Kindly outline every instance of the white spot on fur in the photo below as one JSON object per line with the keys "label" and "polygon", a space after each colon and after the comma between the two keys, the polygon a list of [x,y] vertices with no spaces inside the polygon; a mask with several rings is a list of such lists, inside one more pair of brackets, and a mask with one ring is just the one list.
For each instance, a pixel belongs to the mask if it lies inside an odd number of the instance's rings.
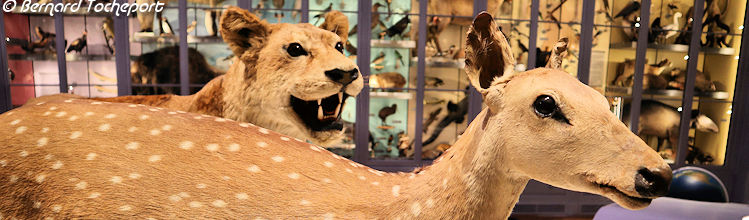
{"label": "white spot on fur", "polygon": [[369,168],[368,171],[379,176],[384,176],[384,173],[381,171],[379,171]]}
{"label": "white spot on fur", "polygon": [[98,130],[103,132],[106,131],[110,130],[111,126],[110,124],[106,123],[101,125],[98,127]]}
{"label": "white spot on fur", "polygon": [[326,167],[330,167],[329,168],[334,166],[334,164],[328,161],[325,161],[324,164]]}
{"label": "white spot on fur", "polygon": [[201,202],[193,201],[188,204],[190,206],[188,207],[195,208],[199,208],[203,206],[203,204]]}
{"label": "white spot on fur", "polygon": [[207,185],[202,183],[198,183],[200,184],[196,184],[196,188],[201,189],[203,189],[207,187]]}
{"label": "white spot on fur", "polygon": [[75,132],[72,132],[69,138],[72,139],[76,139],[82,136],[82,132],[78,131],[73,131]]}
{"label": "white spot on fur", "polygon": [[434,200],[430,198],[428,199],[427,199],[425,203],[427,209],[428,208],[432,208],[434,205]]}
{"label": "white spot on fur", "polygon": [[260,128],[257,130],[261,133],[265,134],[269,134],[269,130],[265,128]]}
{"label": "white spot on fur", "polygon": [[86,160],[94,160],[97,156],[97,154],[95,153],[90,153],[86,155]]}
{"label": "white spot on fur", "polygon": [[176,112],[181,113],[183,113],[181,114],[187,113],[187,112],[179,110],[179,111]]}
{"label": "white spot on fur", "polygon": [[52,113],[49,111],[44,112],[42,115],[44,116],[48,116]]}
{"label": "white spot on fur", "polygon": [[41,133],[47,133],[49,130],[49,128],[47,127],[45,127],[41,129]]}
{"label": "white spot on fur", "polygon": [[282,136],[279,138],[284,141],[289,141],[290,139],[288,137]]}
{"label": "white spot on fur", "polygon": [[60,169],[63,165],[63,163],[62,162],[58,160],[59,161],[57,161],[50,167],[53,169]]}
{"label": "white spot on fur", "polygon": [[323,177],[322,182],[327,183],[331,183],[332,181],[332,180],[328,178],[324,178]]}
{"label": "white spot on fur", "polygon": [[5,167],[7,164],[7,160],[0,160],[0,167]]}
{"label": "white spot on fur", "polygon": [[10,177],[9,175],[9,181],[10,183],[14,183],[17,182],[18,178],[19,180],[19,177],[15,175],[11,175]]}
{"label": "white spot on fur", "polygon": [[133,108],[136,107],[138,106],[134,104],[131,104],[127,106]]}
{"label": "white spot on fur", "polygon": [[414,216],[418,216],[421,212],[421,206],[418,202],[414,202],[411,207],[411,212]]}
{"label": "white spot on fur", "polygon": [[257,146],[260,147],[264,148],[265,146],[266,148],[268,144],[265,142],[257,142]]}
{"label": "white spot on fur", "polygon": [[85,111],[84,116],[91,116],[95,114],[92,112],[86,112]]}
{"label": "white spot on fur", "polygon": [[311,150],[319,152],[323,151],[321,149],[321,148],[318,147],[313,145],[311,145],[309,146]]}
{"label": "white spot on fur", "polygon": [[347,171],[345,172],[352,173],[354,172],[350,169],[348,168],[344,169]]}
{"label": "white spot on fur", "polygon": [[37,140],[37,147],[41,147],[46,145],[48,143],[49,139],[47,137],[43,137]]}
{"label": "white spot on fur", "polygon": [[128,127],[128,132],[132,132],[131,133],[136,131],[139,129],[136,127],[130,127],[129,129]]}
{"label": "white spot on fur", "polygon": [[299,179],[300,177],[301,176],[297,173],[292,173],[288,174],[288,177],[292,179]]}
{"label": "white spot on fur", "polygon": [[75,187],[76,189],[81,190],[86,188],[87,186],[87,182],[83,181],[80,182],[75,185]]}
{"label": "white spot on fur", "polygon": [[123,177],[117,176],[113,176],[110,180],[113,184],[117,184],[121,183],[123,179],[121,178]]}
{"label": "white spot on fur", "polygon": [[226,207],[227,203],[225,201],[221,200],[214,200],[211,204],[215,207],[221,208]]}
{"label": "white spot on fur", "polygon": [[153,136],[161,134],[161,131],[156,129],[150,130],[150,135],[154,135]]}
{"label": "white spot on fur", "polygon": [[149,157],[148,160],[150,162],[157,162],[161,160],[162,158],[162,156],[160,155],[153,155]]}
{"label": "white spot on fur", "polygon": [[147,115],[140,115],[139,118],[141,120],[146,120],[147,119],[151,117]]}
{"label": "white spot on fur", "polygon": [[376,186],[379,185],[379,182],[375,181],[376,182],[372,182],[371,184]]}
{"label": "white spot on fur", "polygon": [[19,156],[24,157],[28,156],[30,154],[26,151],[21,151],[19,154]]}
{"label": "white spot on fur", "polygon": [[349,166],[350,165],[353,167],[359,167],[355,164],[357,163],[351,162],[349,162]]}
{"label": "white spot on fur", "polygon": [[111,119],[116,117],[116,114],[108,114],[106,115],[105,116],[106,119]]}
{"label": "white spot on fur", "polygon": [[326,220],[333,220],[335,215],[332,213],[327,213],[323,215],[323,219]]}
{"label": "white spot on fur", "polygon": [[167,114],[173,115],[178,113],[171,111],[166,113],[169,113]]}
{"label": "white spot on fur", "polygon": [[239,123],[239,126],[247,128],[248,127],[250,127],[250,124],[249,123],[241,122],[243,123]]}
{"label": "white spot on fur", "polygon": [[122,206],[121,206],[118,208],[120,212],[121,211],[128,211],[132,210],[132,206],[128,205],[124,205]]}
{"label": "white spot on fur", "polygon": [[181,192],[177,194],[179,195],[179,196],[183,198],[188,198],[191,196],[186,192]]}
{"label": "white spot on fur", "polygon": [[447,179],[443,179],[442,185],[444,186],[442,187],[447,187],[447,184],[448,180]]}
{"label": "white spot on fur", "polygon": [[139,148],[140,147],[140,143],[136,142],[131,142],[127,144],[126,144],[125,148],[129,150],[134,150]]}
{"label": "white spot on fur", "polygon": [[249,195],[248,197],[248,194],[244,193],[239,193],[235,194],[235,197],[239,200],[244,200],[248,199]]}
{"label": "white spot on fur", "polygon": [[414,179],[416,175],[413,173],[412,172],[409,176],[409,179]]}
{"label": "white spot on fur", "polygon": [[[58,107],[54,106],[53,106],[49,108],[49,110],[54,111],[58,109]],[[41,104],[42,103],[38,103],[37,105]]]}
{"label": "white spot on fur", "polygon": [[231,143],[233,144],[228,145],[228,151],[235,152],[239,150],[240,149],[240,145],[235,143]]}
{"label": "white spot on fur", "polygon": [[227,120],[223,118],[216,118],[215,121],[218,122],[224,122]]}
{"label": "white spot on fur", "polygon": [[392,192],[393,196],[397,197],[401,194],[399,192],[401,187],[398,185],[396,185],[392,187]]}
{"label": "white spot on fur", "polygon": [[184,142],[180,142],[179,146],[180,148],[185,150],[189,150],[194,147],[194,143],[190,141],[182,141]]}
{"label": "white spot on fur", "polygon": [[219,145],[217,144],[211,143],[213,144],[209,144],[205,146],[206,150],[213,152],[218,150],[219,149]]}
{"label": "white spot on fur", "polygon": [[66,112],[63,111],[59,112],[54,116],[58,117],[62,117],[66,115],[68,113]]}
{"label": "white spot on fur", "polygon": [[50,154],[46,154],[48,155],[45,155],[44,159],[49,160],[50,160],[54,157]]}
{"label": "white spot on fur", "polygon": [[196,116],[192,118],[199,120],[203,118],[200,116]]}
{"label": "white spot on fur", "polygon": [[66,100],[63,102],[70,103],[74,100],[70,99],[67,99],[69,100]]}
{"label": "white spot on fur", "polygon": [[229,180],[232,179],[228,176],[222,176],[222,179],[225,180]]}
{"label": "white spot on fur", "polygon": [[137,179],[141,177],[141,175],[137,173],[132,173],[127,176],[131,179]]}
{"label": "white spot on fur", "polygon": [[95,101],[97,102],[93,102],[90,104],[95,105],[99,105],[103,103],[101,102]]}
{"label": "white spot on fur", "polygon": [[358,179],[362,180],[366,180],[366,177],[360,175],[359,177],[358,175]]}
{"label": "white spot on fur", "polygon": [[92,194],[91,192],[87,198],[93,199],[95,198],[99,198],[97,197],[101,196],[101,194],[97,192],[92,192]]}
{"label": "white spot on fur", "polygon": [[306,205],[304,206],[309,205],[312,204],[308,201],[303,199],[300,201],[300,205]]}
{"label": "white spot on fur", "polygon": [[68,121],[69,120],[70,121],[74,121],[78,119],[80,117],[78,116],[74,116],[76,115],[69,117]]}
{"label": "white spot on fur", "polygon": [[62,206],[58,205],[53,205],[52,207],[52,211],[59,213],[62,209]]}
{"label": "white spot on fur", "polygon": [[276,155],[275,157],[274,155],[271,159],[276,162],[282,162],[286,159],[284,157]]}
{"label": "white spot on fur", "polygon": [[41,206],[41,202],[34,202],[32,207],[36,209],[39,209]]}
{"label": "white spot on fur", "polygon": [[170,131],[173,127],[172,125],[168,125],[169,124],[162,126],[162,127],[161,129],[165,131]]}
{"label": "white spot on fur", "polygon": [[169,200],[173,202],[177,202],[183,199],[180,196],[176,195],[172,195],[168,197]]}
{"label": "white spot on fur", "polygon": [[44,174],[40,174],[35,177],[35,180],[37,183],[41,183],[46,179],[46,175]]}
{"label": "white spot on fur", "polygon": [[17,128],[15,132],[15,134],[20,134],[26,131],[28,128],[24,126],[21,126]]}

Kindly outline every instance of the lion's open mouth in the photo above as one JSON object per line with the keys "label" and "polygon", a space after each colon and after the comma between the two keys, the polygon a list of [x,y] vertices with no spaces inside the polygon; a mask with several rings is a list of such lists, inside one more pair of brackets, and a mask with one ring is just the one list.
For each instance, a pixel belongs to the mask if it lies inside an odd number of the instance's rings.
{"label": "lion's open mouth", "polygon": [[316,100],[306,101],[291,95],[290,99],[290,103],[294,111],[307,126],[309,128],[314,131],[342,130],[343,124],[339,121],[343,106],[348,95],[343,92],[339,92],[328,97]]}

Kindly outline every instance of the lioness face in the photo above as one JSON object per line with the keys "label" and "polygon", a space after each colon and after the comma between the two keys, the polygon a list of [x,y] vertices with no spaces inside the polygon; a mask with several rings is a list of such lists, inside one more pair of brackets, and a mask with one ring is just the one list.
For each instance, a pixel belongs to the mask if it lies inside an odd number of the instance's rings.
{"label": "lioness face", "polygon": [[[230,7],[222,18],[222,35],[239,59],[245,66],[244,71],[248,82],[243,95],[248,99],[254,99],[250,103],[259,104],[261,109],[254,109],[255,113],[249,116],[249,121],[261,126],[302,139],[308,140],[321,145],[330,145],[339,141],[343,136],[343,126],[340,117],[346,98],[350,96],[356,96],[363,87],[363,80],[355,63],[342,54],[348,28],[347,18],[332,17],[336,15],[344,16],[339,12],[331,12],[326,18],[326,22],[320,27],[332,27],[328,31],[309,24],[268,24],[243,10]],[[330,24],[336,21],[340,24]]]}

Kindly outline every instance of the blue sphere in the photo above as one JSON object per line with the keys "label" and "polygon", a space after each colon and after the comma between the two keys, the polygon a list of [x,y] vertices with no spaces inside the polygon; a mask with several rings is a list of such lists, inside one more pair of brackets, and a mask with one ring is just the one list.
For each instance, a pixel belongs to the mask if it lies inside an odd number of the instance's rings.
{"label": "blue sphere", "polygon": [[729,202],[727,189],[719,178],[707,170],[697,167],[683,167],[673,171],[673,178],[667,196],[677,198],[692,200],[711,202]]}

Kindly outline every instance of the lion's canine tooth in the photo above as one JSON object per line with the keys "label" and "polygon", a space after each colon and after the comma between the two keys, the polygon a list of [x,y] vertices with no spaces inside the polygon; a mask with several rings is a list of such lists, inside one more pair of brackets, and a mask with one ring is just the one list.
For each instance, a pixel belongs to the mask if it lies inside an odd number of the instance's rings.
{"label": "lion's canine tooth", "polygon": [[318,106],[318,118],[319,120],[323,120],[324,119],[324,115],[322,106]]}
{"label": "lion's canine tooth", "polygon": [[322,99],[318,99],[317,102],[319,107],[321,105]]}
{"label": "lion's canine tooth", "polygon": [[343,96],[343,92],[339,92],[338,95],[338,99],[340,104],[343,100],[342,101]]}
{"label": "lion's canine tooth", "polygon": [[339,103],[336,108],[335,113],[334,112],[333,116],[336,117],[339,115],[342,104],[343,103]]}

